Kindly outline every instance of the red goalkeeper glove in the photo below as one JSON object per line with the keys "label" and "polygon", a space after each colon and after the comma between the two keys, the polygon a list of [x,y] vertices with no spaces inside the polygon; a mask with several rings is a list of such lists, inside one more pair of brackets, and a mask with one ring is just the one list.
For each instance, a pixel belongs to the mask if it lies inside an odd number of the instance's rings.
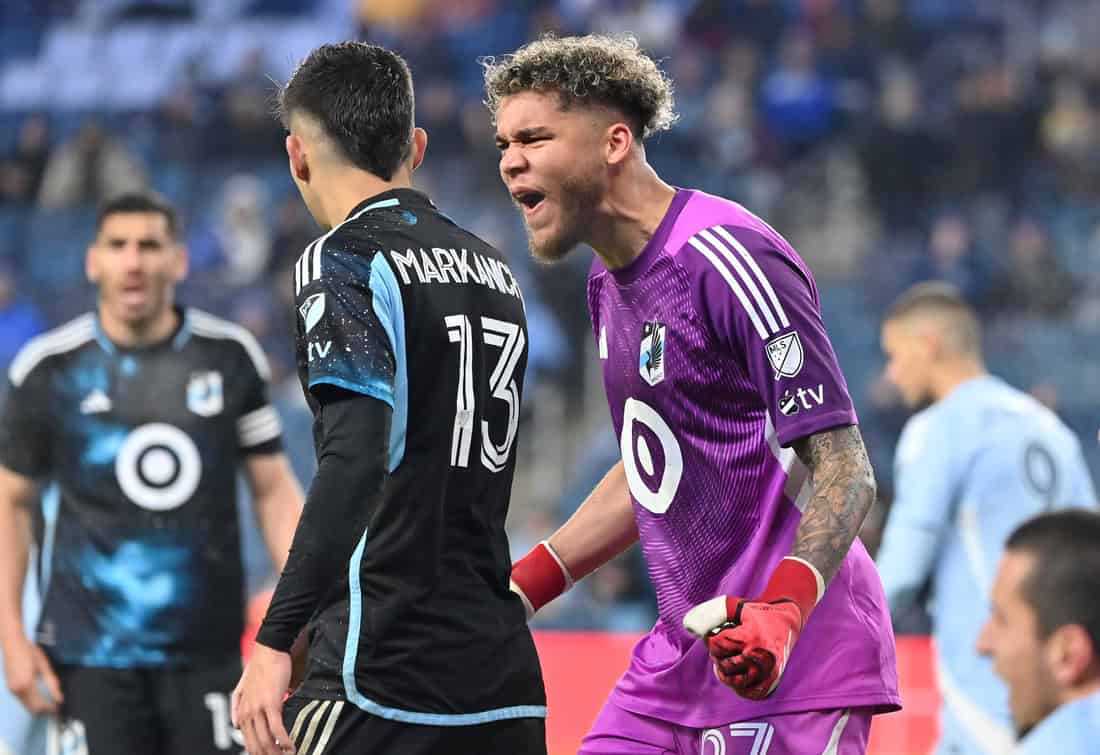
{"label": "red goalkeeper glove", "polygon": [[745,699],[760,700],[768,697],[778,686],[793,647],[812,610],[825,592],[824,580],[816,568],[802,559],[787,557],[780,562],[761,595],[755,600],[721,596],[695,606],[685,616],[683,622],[686,629],[704,640],[712,657],[717,678]]}

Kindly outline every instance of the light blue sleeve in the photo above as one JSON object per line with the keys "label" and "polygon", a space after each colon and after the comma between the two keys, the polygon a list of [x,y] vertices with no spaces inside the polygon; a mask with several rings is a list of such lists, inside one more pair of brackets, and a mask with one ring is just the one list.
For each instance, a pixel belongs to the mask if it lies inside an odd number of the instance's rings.
{"label": "light blue sleeve", "polygon": [[1074,479],[1070,487],[1067,503],[1087,507],[1096,507],[1098,502],[1094,485],[1088,465],[1079,443],[1077,443],[1075,450]]}
{"label": "light blue sleeve", "polygon": [[320,385],[330,385],[381,400],[393,407],[395,402],[395,352],[387,325],[391,319],[389,300],[379,298],[377,289],[372,283],[374,271],[349,269],[330,262],[325,275],[316,278],[301,288],[296,301],[300,316],[299,337],[304,343],[301,349],[307,356],[308,385],[311,390]]}
{"label": "light blue sleeve", "polygon": [[[0,755],[46,755],[46,730],[49,720],[46,716],[31,716],[4,684],[0,684]],[[40,606],[37,585],[36,563],[38,559],[32,557],[29,564],[23,599],[24,615],[24,626],[29,630],[36,625]],[[0,663],[0,676],[3,672],[2,663]]]}
{"label": "light blue sleeve", "polygon": [[877,561],[892,616],[897,618],[912,606],[930,576],[946,528],[952,519],[963,462],[959,457],[953,433],[960,428],[947,428],[939,413],[927,410],[910,419],[900,436],[895,459],[895,498],[890,511]]}

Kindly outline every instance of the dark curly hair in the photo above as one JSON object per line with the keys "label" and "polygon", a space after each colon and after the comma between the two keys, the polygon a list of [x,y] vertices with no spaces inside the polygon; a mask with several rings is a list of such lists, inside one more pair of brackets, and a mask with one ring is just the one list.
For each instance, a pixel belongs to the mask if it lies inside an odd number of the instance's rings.
{"label": "dark curly hair", "polygon": [[677,116],[673,110],[672,81],[658,67],[655,61],[640,50],[637,40],[633,36],[617,37],[589,35],[581,37],[563,37],[545,36],[500,59],[486,58],[482,60],[486,92],[485,103],[495,118],[504,97],[525,91],[558,92],[564,109],[579,104],[597,104],[611,107],[622,113],[639,139],[671,127]]}

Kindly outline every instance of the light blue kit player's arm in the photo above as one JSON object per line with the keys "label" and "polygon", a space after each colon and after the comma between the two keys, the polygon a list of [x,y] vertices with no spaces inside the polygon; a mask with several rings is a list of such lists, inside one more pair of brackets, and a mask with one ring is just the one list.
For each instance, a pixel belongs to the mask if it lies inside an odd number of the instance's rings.
{"label": "light blue kit player's arm", "polygon": [[1096,507],[1100,504],[1087,461],[1079,441],[1074,447],[1074,467],[1073,476],[1067,496],[1065,501],[1070,505],[1079,506]]}
{"label": "light blue kit player's arm", "polygon": [[955,501],[964,463],[950,432],[940,432],[936,415],[927,411],[913,417],[905,426],[898,443],[895,460],[895,499],[891,507],[877,561],[892,616],[895,621],[911,609],[928,581],[937,555],[954,514]]}

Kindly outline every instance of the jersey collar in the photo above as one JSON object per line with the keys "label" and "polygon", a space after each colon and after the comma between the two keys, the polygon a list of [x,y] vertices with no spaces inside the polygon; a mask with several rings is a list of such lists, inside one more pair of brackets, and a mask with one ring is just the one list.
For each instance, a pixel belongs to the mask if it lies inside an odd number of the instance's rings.
{"label": "jersey collar", "polygon": [[1053,753],[1065,751],[1067,735],[1080,734],[1081,722],[1095,720],[1100,716],[1100,691],[1096,691],[1085,697],[1059,707],[1050,714],[1026,735],[1021,742],[1021,753]]}
{"label": "jersey collar", "polygon": [[192,332],[190,324],[189,309],[176,306],[176,311],[179,316],[179,320],[176,330],[165,339],[158,342],[138,347],[122,347],[114,343],[108,336],[102,327],[97,313],[94,314],[94,333],[95,339],[102,349],[109,354],[116,354],[120,352],[130,353],[145,352],[157,349],[169,343],[174,351],[180,350],[190,339]]}
{"label": "jersey collar", "polygon": [[370,210],[396,206],[425,207],[436,208],[430,199],[424,194],[414,189],[408,188],[396,188],[374,195],[363,200],[350,211],[344,221]]}

